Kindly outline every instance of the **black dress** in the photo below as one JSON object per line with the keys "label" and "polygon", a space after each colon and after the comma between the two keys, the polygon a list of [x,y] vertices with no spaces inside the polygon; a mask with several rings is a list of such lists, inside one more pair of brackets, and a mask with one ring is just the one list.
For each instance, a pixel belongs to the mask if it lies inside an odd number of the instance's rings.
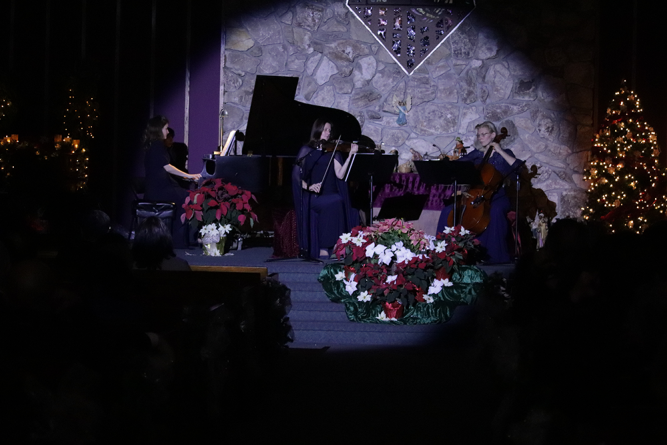
{"label": "black dress", "polygon": [[172,224],[172,233],[173,243],[175,248],[183,248],[188,246],[186,235],[188,233],[187,226],[181,223],[181,215],[185,212],[182,207],[189,192],[181,187],[163,167],[170,163],[167,149],[162,140],[151,143],[145,157],[145,188],[144,197],[147,201],[166,202],[175,202],[176,217]]}
{"label": "black dress", "polygon": [[[313,184],[322,181],[332,153],[324,153],[307,145],[302,147],[297,156],[298,164],[293,167],[292,178],[293,194],[297,219],[297,230],[299,246],[303,250],[307,250],[311,258],[318,258],[320,249],[328,249],[334,246],[339,236],[358,225],[358,212],[351,207],[348,190],[347,183],[337,178],[332,164],[328,173],[322,184],[320,194],[301,189],[302,179],[308,184]],[[335,153],[336,159],[340,164],[344,163],[341,153]]]}

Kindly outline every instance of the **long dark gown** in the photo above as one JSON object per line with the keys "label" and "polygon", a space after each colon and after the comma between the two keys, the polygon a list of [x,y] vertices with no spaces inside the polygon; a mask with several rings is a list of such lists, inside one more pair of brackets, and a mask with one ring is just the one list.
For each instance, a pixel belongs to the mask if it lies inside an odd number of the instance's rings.
{"label": "long dark gown", "polygon": [[162,141],[153,141],[150,145],[145,157],[145,187],[144,198],[149,201],[168,202],[174,202],[176,209],[176,217],[172,224],[172,233],[173,243],[175,248],[182,248],[187,247],[188,226],[181,223],[181,216],[184,212],[182,206],[189,192],[181,187],[163,167],[170,163],[169,154]]}
{"label": "long dark gown", "polygon": [[[490,221],[488,227],[476,238],[481,242],[479,243],[487,249],[488,256],[487,261],[490,263],[506,263],[511,261],[509,245],[510,241],[509,223],[507,218],[507,214],[512,208],[503,186],[501,186],[491,200],[491,205],[489,217]],[[508,164],[502,156],[494,152],[488,162],[492,165],[504,176],[511,172],[512,169],[518,160],[512,165]],[[471,161],[476,165],[480,164],[485,154],[479,150],[475,150],[470,153],[460,158],[459,161]],[[449,205],[442,210],[437,227],[437,231],[442,232],[447,225],[447,220],[453,206]],[[513,151],[505,149],[504,151],[514,158]]]}
{"label": "long dark gown", "polygon": [[[339,236],[358,224],[358,213],[351,208],[347,184],[336,177],[333,162],[324,180],[319,195],[302,189],[301,184],[302,178],[309,185],[316,184],[322,180],[328,163],[331,157],[331,153],[324,153],[309,146],[303,146],[297,156],[297,162],[293,168],[292,175],[293,194],[297,219],[297,230],[299,246],[303,250],[307,250],[310,258],[318,258],[320,249],[328,249],[334,246]],[[342,166],[344,162],[340,153],[336,153],[336,159]]]}

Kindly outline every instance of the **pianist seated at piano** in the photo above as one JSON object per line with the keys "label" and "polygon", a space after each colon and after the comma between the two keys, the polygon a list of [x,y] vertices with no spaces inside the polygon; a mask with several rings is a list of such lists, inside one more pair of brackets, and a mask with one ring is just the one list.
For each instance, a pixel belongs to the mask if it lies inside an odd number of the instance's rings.
{"label": "pianist seated at piano", "polygon": [[[487,249],[486,263],[509,263],[511,259],[509,246],[511,242],[510,226],[507,216],[512,207],[503,185],[501,184],[490,200],[489,225],[477,237],[481,245]],[[504,177],[512,172],[519,162],[511,150],[502,148],[497,140],[498,133],[494,124],[489,120],[476,126],[477,138],[480,148],[472,147],[470,151],[455,161],[471,161],[478,167],[483,161],[486,153],[490,148],[491,152],[487,162],[491,165]],[[442,211],[437,227],[437,232],[442,232],[448,224],[448,217],[454,206],[448,205]]]}
{"label": "pianist seated at piano", "polygon": [[200,178],[201,174],[190,174],[182,171],[170,164],[170,156],[163,140],[167,139],[169,122],[166,117],[157,115],[149,120],[143,137],[143,146],[145,150],[145,182],[144,199],[148,201],[165,202],[175,202],[177,214],[173,222],[172,235],[175,249],[187,247],[188,242],[186,236],[188,232],[188,225],[182,224],[180,216],[184,212],[182,205],[189,192],[180,186],[171,175],[194,181]]}
{"label": "pianist seated at piano", "polygon": [[311,130],[310,141],[299,150],[292,173],[292,185],[297,221],[298,242],[301,252],[311,258],[328,257],[339,236],[350,231],[359,221],[358,212],[351,207],[347,184],[344,180],[352,154],[358,152],[358,147],[355,143],[350,146],[350,155],[345,160],[342,152],[322,150],[323,142],[333,139],[334,128],[331,123],[321,118],[315,121]]}

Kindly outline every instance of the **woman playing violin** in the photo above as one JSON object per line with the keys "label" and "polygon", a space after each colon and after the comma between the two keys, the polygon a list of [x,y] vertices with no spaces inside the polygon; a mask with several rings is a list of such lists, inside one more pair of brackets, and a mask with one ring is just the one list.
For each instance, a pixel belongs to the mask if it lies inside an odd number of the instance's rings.
{"label": "woman playing violin", "polygon": [[[505,263],[511,260],[509,245],[509,226],[506,214],[511,210],[511,204],[505,192],[504,187],[500,186],[491,199],[489,223],[485,230],[477,238],[487,250],[489,263]],[[488,120],[476,126],[477,139],[481,148],[474,147],[468,154],[458,159],[460,161],[471,161],[477,165],[481,163],[486,152],[491,148],[492,152],[487,162],[493,166],[501,175],[505,176],[511,172],[518,161],[511,150],[501,148],[499,143],[495,141],[497,136],[496,126]],[[437,228],[440,233],[446,227],[449,215],[452,209],[451,205],[444,208],[440,217]]]}
{"label": "woman playing violin", "polygon": [[[297,227],[299,246],[302,251],[307,250],[310,258],[328,257],[330,248],[334,246],[339,236],[358,224],[358,213],[351,208],[347,185],[343,180],[349,166],[351,156],[344,160],[340,151],[327,151],[321,149],[323,143],[331,138],[333,130],[332,124],[321,118],[315,121],[312,128],[309,142],[300,149],[292,174],[293,193],[297,218]],[[358,152],[358,146],[354,143],[350,147],[350,155]]]}

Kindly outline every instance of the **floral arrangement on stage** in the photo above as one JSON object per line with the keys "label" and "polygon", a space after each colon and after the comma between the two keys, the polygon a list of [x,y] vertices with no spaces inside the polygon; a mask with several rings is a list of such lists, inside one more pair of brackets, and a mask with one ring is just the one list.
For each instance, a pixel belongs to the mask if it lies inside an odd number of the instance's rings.
{"label": "floral arrangement on stage", "polygon": [[341,262],[328,265],[324,268],[319,278],[327,295],[332,301],[345,303],[349,320],[367,322],[392,322],[396,324],[419,324],[443,322],[449,320],[456,305],[471,303],[484,278],[484,273],[477,268],[466,264],[469,253],[477,248],[478,243],[471,232],[460,226],[450,228],[434,237],[414,228],[411,224],[395,218],[377,222],[368,227],[358,227],[340,237],[333,251]]}
{"label": "floral arrangement on stage", "polygon": [[[239,230],[247,220],[252,228],[257,220],[257,215],[253,212],[250,204],[251,200],[257,201],[254,195],[250,192],[230,183],[226,183],[219,179],[206,179],[198,189],[192,190],[186,198],[182,208],[186,211],[181,217],[183,224],[187,219],[194,228],[201,228],[200,233],[207,254],[217,256],[223,253],[226,236],[234,230]],[[211,244],[217,244],[217,249],[212,248]]]}

